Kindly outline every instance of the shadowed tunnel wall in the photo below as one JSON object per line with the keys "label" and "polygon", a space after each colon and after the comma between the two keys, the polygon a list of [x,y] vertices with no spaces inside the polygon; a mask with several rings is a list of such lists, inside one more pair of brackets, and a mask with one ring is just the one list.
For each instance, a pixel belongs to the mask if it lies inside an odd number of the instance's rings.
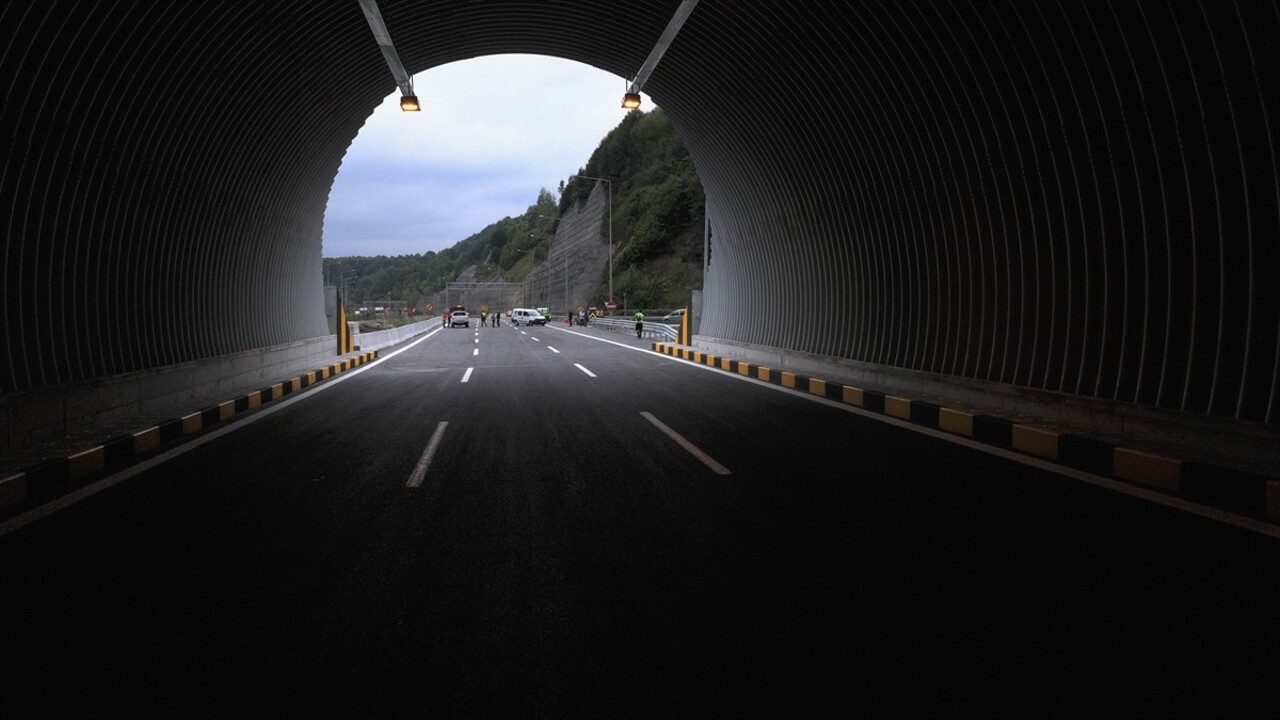
{"label": "shadowed tunnel wall", "polygon": [[[671,116],[690,149],[707,194],[712,238],[700,334],[726,341],[949,376],[1249,421],[1277,422],[1280,309],[1273,287],[1280,264],[1280,183],[1277,168],[1280,12],[1275,2],[879,2],[764,4],[702,0],[643,89]],[[0,233],[4,234],[1,392],[25,392],[322,336],[321,233],[326,200],[344,153],[376,105],[396,88],[356,0],[262,3],[52,2],[0,9]],[[486,53],[538,53],[584,62],[627,79],[635,75],[679,0],[447,2],[384,0],[379,7],[410,73]]]}

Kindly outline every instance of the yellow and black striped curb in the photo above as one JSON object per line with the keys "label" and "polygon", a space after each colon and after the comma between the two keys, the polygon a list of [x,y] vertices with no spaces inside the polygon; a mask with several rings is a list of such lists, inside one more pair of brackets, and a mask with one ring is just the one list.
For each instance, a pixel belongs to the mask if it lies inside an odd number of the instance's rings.
{"label": "yellow and black striped curb", "polygon": [[1200,462],[1189,461],[1137,448],[1123,447],[1093,438],[1037,427],[994,416],[966,411],[829,381],[665,343],[653,343],[655,352],[810,394],[1021,453],[1243,515],[1280,523],[1280,480]]}
{"label": "yellow and black striped curb", "polygon": [[47,501],[69,490],[77,481],[81,481],[96,473],[125,465],[130,458],[150,451],[182,437],[196,433],[277,399],[300,391],[331,377],[375,360],[378,354],[375,349],[352,357],[186,415],[174,418],[142,430],[117,437],[98,445],[77,451],[65,457],[47,460],[0,479],[0,513],[25,505]]}

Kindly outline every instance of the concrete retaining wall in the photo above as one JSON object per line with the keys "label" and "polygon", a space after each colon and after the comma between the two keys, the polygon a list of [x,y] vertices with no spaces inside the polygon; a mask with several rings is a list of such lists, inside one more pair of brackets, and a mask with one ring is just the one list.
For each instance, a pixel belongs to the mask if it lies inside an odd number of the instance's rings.
{"label": "concrete retaining wall", "polygon": [[704,352],[741,359],[754,364],[819,377],[881,392],[987,413],[1017,421],[1036,421],[1051,427],[1085,429],[1090,436],[1122,444],[1138,444],[1158,448],[1189,448],[1187,459],[1211,461],[1233,469],[1270,476],[1280,475],[1280,427],[1048,391],[1034,390],[1010,385],[917,371],[750,345],[707,336],[694,335],[692,347]]}
{"label": "concrete retaining wall", "polygon": [[242,388],[273,383],[301,369],[326,364],[336,358],[336,337],[331,335],[276,346],[149,370],[0,397],[0,457],[7,456],[43,443],[153,416],[163,415],[175,407],[190,408],[203,397],[234,394]]}

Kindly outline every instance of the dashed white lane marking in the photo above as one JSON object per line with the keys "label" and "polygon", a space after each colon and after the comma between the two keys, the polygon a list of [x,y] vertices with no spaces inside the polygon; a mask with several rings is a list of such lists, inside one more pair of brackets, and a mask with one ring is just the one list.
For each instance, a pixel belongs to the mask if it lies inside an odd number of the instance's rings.
{"label": "dashed white lane marking", "polygon": [[555,347],[547,345],[548,349],[555,353],[560,354],[560,350],[559,352]]}
{"label": "dashed white lane marking", "polygon": [[473,350],[473,356],[478,356],[478,352],[479,352],[478,348],[477,348]]}
{"label": "dashed white lane marking", "polygon": [[364,365],[339,375],[300,394],[276,401],[278,405],[267,407],[254,414],[222,427],[203,434],[193,440],[126,468],[73,492],[61,496],[19,515],[0,523],[0,536],[3,536],[164,463],[198,448],[234,431],[240,430],[298,403],[315,397],[380,365],[422,343],[445,329],[441,327],[429,332],[405,346]]}
{"label": "dashed white lane marking", "polygon": [[580,364],[575,363],[575,367],[576,367],[584,373],[590,377],[597,377],[596,375]]}
{"label": "dashed white lane marking", "polygon": [[445,430],[448,425],[448,421],[441,421],[438,425],[414,470],[407,482],[405,487],[418,488],[422,483],[428,468]]}
{"label": "dashed white lane marking", "polygon": [[474,368],[468,367],[465,372],[461,382],[464,383],[468,382]]}
{"label": "dashed white lane marking", "polygon": [[722,475],[728,475],[732,472],[713,459],[682,436],[646,411],[642,411],[639,413],[657,427],[664,433],[687,451],[706,465],[716,473]]}

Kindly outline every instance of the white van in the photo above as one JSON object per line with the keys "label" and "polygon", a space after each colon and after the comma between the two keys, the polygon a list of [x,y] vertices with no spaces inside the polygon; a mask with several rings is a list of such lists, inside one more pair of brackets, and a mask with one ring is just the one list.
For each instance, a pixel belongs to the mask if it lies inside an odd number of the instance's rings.
{"label": "white van", "polygon": [[682,308],[674,310],[668,314],[655,320],[655,322],[666,324],[680,325],[686,312],[686,308]]}
{"label": "white van", "polygon": [[516,326],[542,325],[546,325],[547,319],[535,309],[523,308],[514,308],[510,315],[512,324]]}

